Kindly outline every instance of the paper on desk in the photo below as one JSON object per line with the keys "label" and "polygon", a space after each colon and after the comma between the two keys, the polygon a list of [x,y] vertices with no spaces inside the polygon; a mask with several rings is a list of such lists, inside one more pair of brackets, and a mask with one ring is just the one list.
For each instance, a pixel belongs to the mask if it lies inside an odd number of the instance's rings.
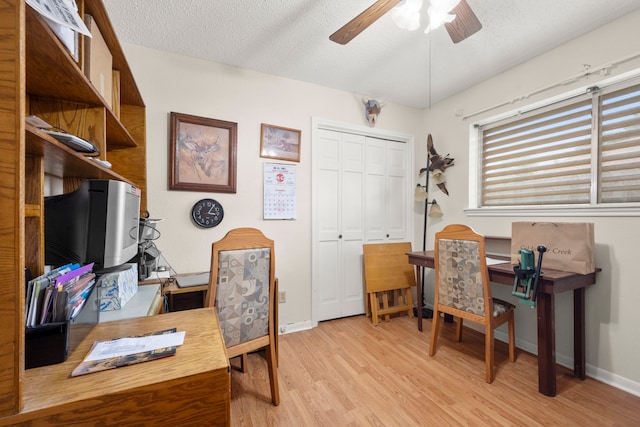
{"label": "paper on desk", "polygon": [[487,266],[493,265],[506,263],[509,262],[508,260],[498,259],[487,257],[486,258],[486,262]]}
{"label": "paper on desk", "polygon": [[[39,13],[41,15],[56,23],[63,25],[86,36],[91,37],[91,34],[78,12],[71,7],[66,0],[26,0],[26,3]],[[75,5],[72,1],[71,3]]]}
{"label": "paper on desk", "polygon": [[86,362],[130,355],[151,351],[162,348],[173,347],[182,345],[184,340],[185,331],[173,333],[138,337],[130,337],[101,342],[97,342],[91,351],[84,360]]}

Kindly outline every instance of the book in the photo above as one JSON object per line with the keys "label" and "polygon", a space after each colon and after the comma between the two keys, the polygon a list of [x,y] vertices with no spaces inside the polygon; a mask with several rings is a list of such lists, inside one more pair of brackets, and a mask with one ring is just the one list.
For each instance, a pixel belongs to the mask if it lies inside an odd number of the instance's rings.
{"label": "book", "polygon": [[[177,346],[169,346],[146,351],[101,359],[92,359],[91,356],[97,346],[104,343],[114,342],[122,339],[121,338],[107,341],[98,341],[94,342],[91,349],[85,358],[73,371],[70,375],[73,377],[87,374],[116,368],[140,363],[154,360],[175,355]],[[176,333],[176,328],[174,328],[126,338],[135,338],[146,337]]]}

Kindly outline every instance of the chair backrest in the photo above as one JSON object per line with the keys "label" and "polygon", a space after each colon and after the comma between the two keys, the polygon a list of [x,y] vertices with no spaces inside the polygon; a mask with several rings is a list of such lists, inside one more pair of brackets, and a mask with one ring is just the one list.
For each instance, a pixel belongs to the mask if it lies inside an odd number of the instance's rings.
{"label": "chair backrest", "polygon": [[[261,231],[253,228],[237,228],[228,232],[223,239],[213,243],[209,287],[206,298],[206,306],[216,306],[221,328],[230,359],[235,352],[228,351],[231,347],[243,345],[243,349],[239,353],[259,348],[273,341],[275,332],[274,311],[275,297],[274,293],[275,265],[274,242],[266,237]],[[249,344],[255,340],[255,347]]]}
{"label": "chair backrest", "polygon": [[478,234],[470,227],[460,224],[447,225],[442,231],[435,233],[435,249],[434,256],[436,276],[436,291],[435,300],[436,304],[447,306],[483,317],[492,312],[492,302],[491,289],[486,261],[484,236]]}

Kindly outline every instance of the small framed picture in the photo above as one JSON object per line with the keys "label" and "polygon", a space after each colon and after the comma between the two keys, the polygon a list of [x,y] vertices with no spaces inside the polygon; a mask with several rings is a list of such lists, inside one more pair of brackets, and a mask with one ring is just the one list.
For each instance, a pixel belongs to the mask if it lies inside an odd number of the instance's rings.
{"label": "small framed picture", "polygon": [[299,130],[266,124],[261,124],[261,136],[260,157],[298,162],[300,161],[300,153],[301,131]]}
{"label": "small framed picture", "polygon": [[170,143],[169,190],[177,190],[229,193],[236,193],[237,129],[237,123],[171,112],[170,117]]}

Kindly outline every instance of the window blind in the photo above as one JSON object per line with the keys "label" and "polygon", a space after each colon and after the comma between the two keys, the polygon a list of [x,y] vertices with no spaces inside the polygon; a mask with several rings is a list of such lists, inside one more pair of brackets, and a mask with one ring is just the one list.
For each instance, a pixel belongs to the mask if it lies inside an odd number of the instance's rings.
{"label": "window blind", "polygon": [[636,203],[640,202],[640,85],[637,80],[602,89],[593,86],[586,94],[527,113],[497,122],[483,125],[479,130],[482,141],[480,199],[480,206],[511,207],[541,205],[594,205]]}
{"label": "window blind", "polygon": [[502,125],[483,129],[481,204],[486,206],[530,205],[568,203],[588,203],[590,197],[592,102],[590,98],[526,116]]}
{"label": "window blind", "polygon": [[601,99],[600,114],[600,140],[601,152],[599,181],[600,179],[600,203],[611,203],[640,202],[640,85],[636,85],[631,87],[604,94]]}

